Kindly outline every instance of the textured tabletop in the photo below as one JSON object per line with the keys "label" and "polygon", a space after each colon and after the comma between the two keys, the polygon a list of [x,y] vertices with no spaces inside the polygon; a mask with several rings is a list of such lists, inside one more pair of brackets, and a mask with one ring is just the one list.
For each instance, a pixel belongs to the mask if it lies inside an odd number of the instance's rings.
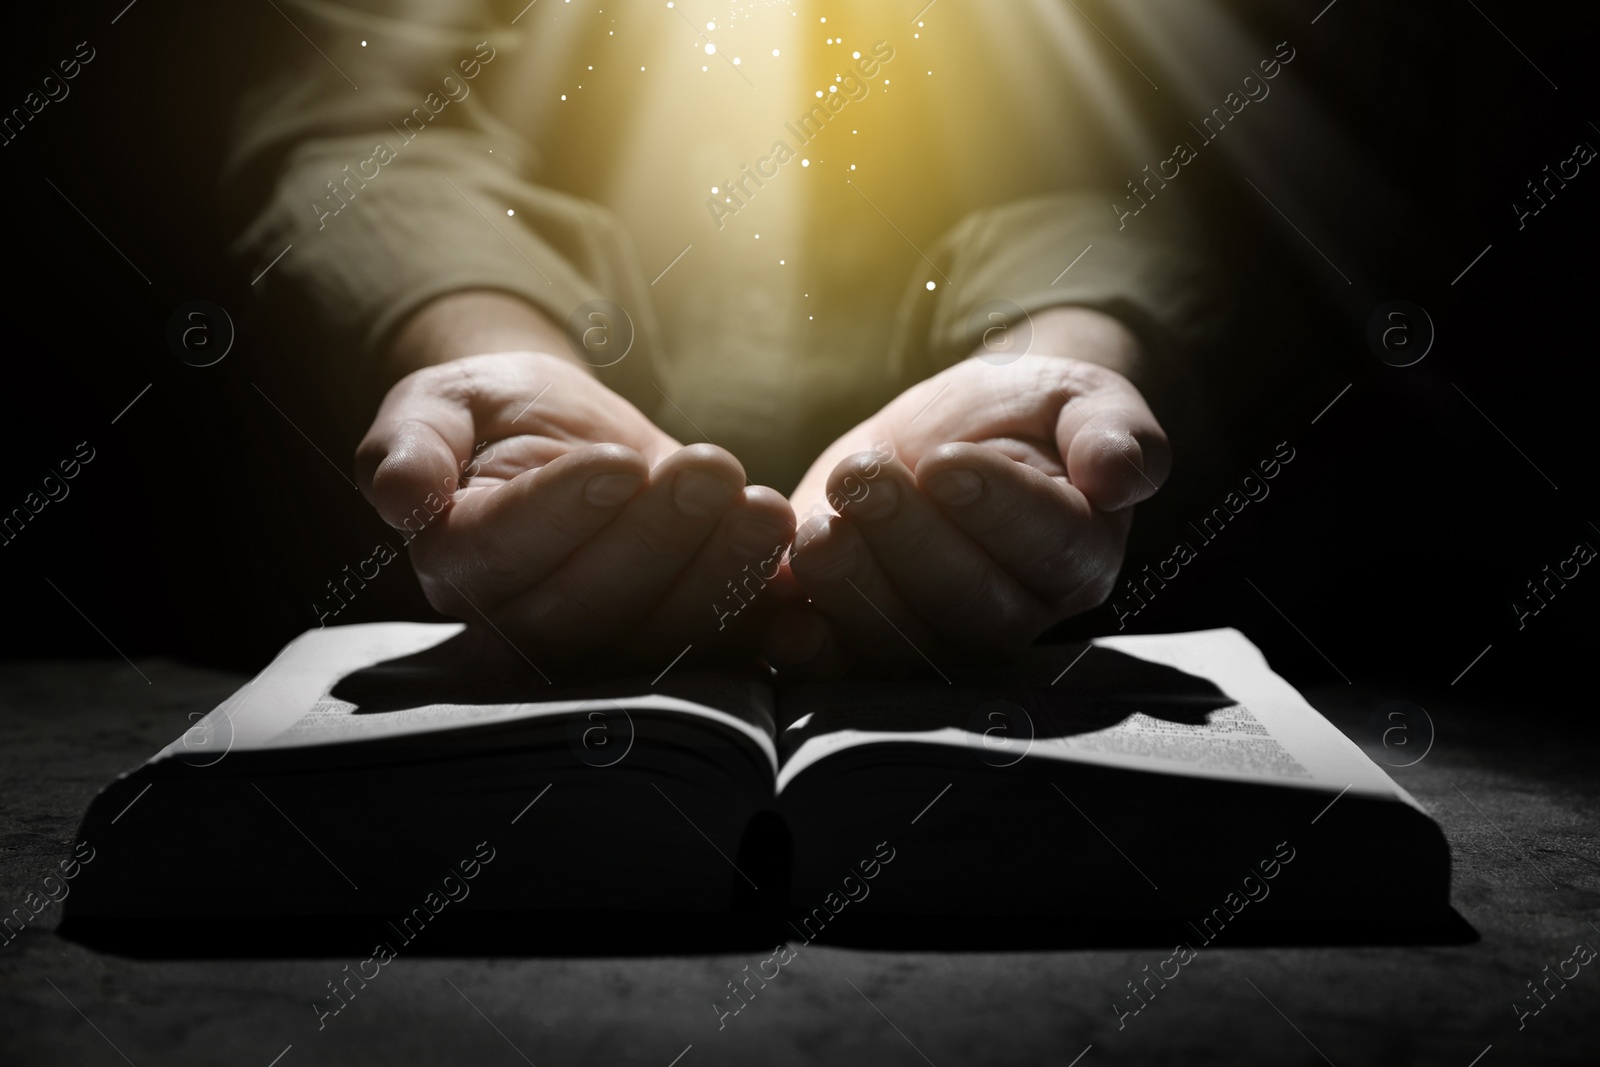
{"label": "textured tabletop", "polygon": [[[320,1030],[311,1005],[349,958],[150,960],[94,951],[55,935],[61,907],[50,904],[0,952],[0,1064],[423,1064],[699,1064],[709,1063],[1050,1064],[1154,1063],[1511,1064],[1593,1062],[1600,1031],[1600,968],[1569,962],[1581,941],[1600,947],[1600,778],[1594,771],[1595,738],[1544,723],[1536,700],[1521,708],[1462,707],[1442,696],[1425,704],[1436,734],[1424,759],[1392,773],[1439,820],[1453,849],[1453,905],[1478,934],[1464,943],[1373,947],[1207,947],[1121,1030],[1111,1005],[1129,979],[1168,954],[1157,949],[891,953],[807,945],[721,1030],[711,1003],[768,953],[458,958],[401,954]],[[23,907],[72,851],[78,820],[97,788],[175,737],[240,683],[238,677],[150,658],[133,670],[121,660],[5,664],[0,674],[0,908]],[[1414,724],[1410,749],[1382,745],[1381,693],[1343,686],[1307,696],[1374,756],[1395,765],[1416,758],[1426,727]],[[1526,984],[1576,970],[1546,983],[1542,1009],[1519,1020],[1513,1005],[1538,1006]]]}

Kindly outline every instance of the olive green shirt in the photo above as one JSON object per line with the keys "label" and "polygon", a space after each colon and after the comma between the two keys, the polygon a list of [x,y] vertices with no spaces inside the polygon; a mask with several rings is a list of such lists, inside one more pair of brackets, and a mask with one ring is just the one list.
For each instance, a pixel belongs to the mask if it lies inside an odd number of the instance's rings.
{"label": "olive green shirt", "polygon": [[684,442],[709,439],[732,450],[755,481],[788,488],[826,443],[911,384],[973,352],[998,311],[1012,325],[1044,307],[1081,304],[1118,315],[1141,335],[1163,380],[1139,383],[1181,405],[1185,356],[1218,324],[1222,298],[1201,257],[1171,231],[1178,212],[1119,215],[1141,164],[1164,156],[1110,86],[1113,54],[1091,42],[1069,4],[934,5],[915,20],[899,5],[839,0],[824,17],[782,2],[729,8],[700,0],[508,1],[278,0],[298,32],[239,104],[223,186],[240,223],[233,254],[249,274],[289,249],[251,290],[293,342],[289,349],[340,404],[364,404],[375,357],[398,324],[427,301],[456,290],[489,288],[517,295],[573,329],[574,342],[601,378]]}

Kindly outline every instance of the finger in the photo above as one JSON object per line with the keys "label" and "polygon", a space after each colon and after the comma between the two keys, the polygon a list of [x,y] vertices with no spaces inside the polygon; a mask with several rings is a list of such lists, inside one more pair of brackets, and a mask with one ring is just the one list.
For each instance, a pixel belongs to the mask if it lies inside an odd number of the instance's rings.
{"label": "finger", "polygon": [[[620,442],[655,462],[679,447],[632,406],[588,378],[582,370],[533,353],[503,353],[459,359],[411,374],[390,390],[355,454],[359,486],[388,523],[397,527],[433,493],[446,500],[467,477],[478,473],[474,450],[494,440],[495,469],[508,478],[524,468],[541,466],[572,448],[571,425],[608,428],[603,440]],[[562,418],[551,420],[550,409],[559,407]]]}
{"label": "finger", "polygon": [[768,623],[762,645],[763,656],[770,665],[783,674],[809,680],[820,680],[840,677],[847,671],[852,661],[827,619],[814,605],[802,603],[785,607]]}
{"label": "finger", "polygon": [[869,546],[849,519],[838,516],[822,516],[809,520],[797,534],[791,569],[819,612],[826,616],[844,647],[856,658],[898,660],[924,658],[937,649],[937,635],[909,608],[877,562]]}
{"label": "finger", "polygon": [[[471,605],[487,610],[543,581],[574,552],[614,519],[650,477],[646,461],[640,454],[619,444],[589,446],[570,452],[537,469],[524,471],[504,484],[461,490],[453,507],[437,518],[428,536],[414,539],[411,557],[431,603],[450,614],[472,618]],[[404,528],[412,532],[414,520],[407,518]]]}
{"label": "finger", "polygon": [[1056,441],[1071,481],[1099,511],[1113,511],[1128,507],[1154,495],[1171,470],[1171,449],[1167,438],[1139,391],[1121,375],[1104,368],[1084,364],[1076,373],[1083,386],[1066,393],[1069,399],[1057,418]]}
{"label": "finger", "polygon": [[359,487],[385,521],[397,528],[433,493],[447,500],[460,485],[460,466],[470,458],[473,446],[474,418],[466,398],[442,388],[442,375],[431,370],[408,377],[390,391],[355,454]]}
{"label": "finger", "polygon": [[1099,603],[1114,581],[1132,513],[1109,515],[1096,512],[1076,487],[987,447],[964,443],[941,445],[917,464],[916,481],[939,506],[943,514],[1013,577],[1044,601],[1061,609],[1082,610]]}
{"label": "finger", "polygon": [[713,445],[699,443],[676,452],[652,469],[648,486],[635,496],[617,517],[572,554],[547,580],[503,605],[496,617],[516,640],[546,646],[563,654],[615,639],[641,623],[696,555],[744,484],[744,470],[728,452]]}
{"label": "finger", "polygon": [[794,534],[794,516],[785,497],[772,488],[747,486],[723,514],[716,530],[631,637],[630,646],[635,654],[644,659],[674,654],[692,643],[696,648],[736,644],[754,650],[762,622],[781,606],[780,574],[782,557]]}
{"label": "finger", "polygon": [[[912,473],[898,459],[880,463],[866,453],[852,456],[836,467],[829,480],[830,498],[844,497],[844,513],[861,536],[905,603],[952,644],[971,649],[1013,648],[1035,637],[1045,606],[921,492]],[[877,469],[877,477],[868,479],[867,472]]]}

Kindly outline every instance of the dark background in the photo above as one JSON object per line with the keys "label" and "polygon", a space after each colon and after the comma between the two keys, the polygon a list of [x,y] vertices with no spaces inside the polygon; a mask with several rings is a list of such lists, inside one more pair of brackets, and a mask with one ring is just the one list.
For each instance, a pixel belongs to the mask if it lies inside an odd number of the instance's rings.
{"label": "dark background", "polygon": [[[1564,5],[1343,0],[1308,27],[1322,2],[1223,4],[1263,47],[1289,38],[1298,54],[1283,76],[1316,96],[1321,120],[1350,146],[1338,160],[1313,126],[1266,146],[1277,177],[1246,173],[1336,265],[1333,270],[1220,156],[1195,169],[1189,207],[1209,233],[1238,296],[1230,338],[1202,357],[1221,446],[1213,463],[1180,465],[1169,493],[1141,513],[1127,569],[1153,564],[1282,440],[1296,449],[1265,501],[1251,505],[1137,617],[1133,630],[1241,627],[1297,685],[1351,681],[1389,685],[1395,694],[1447,685],[1489,646],[1456,688],[1468,694],[1538,694],[1542,706],[1577,684],[1596,650],[1599,579],[1587,568],[1519,632],[1511,604],[1526,582],[1600,536],[1590,490],[1597,373],[1589,312],[1600,179],[1588,166],[1520,233],[1511,206],[1527,181],[1600,135],[1592,124],[1594,14]],[[63,14],[16,8],[0,48],[0,108],[12,108],[86,38],[97,56],[0,154],[8,282],[0,316],[6,375],[0,393],[0,511],[10,511],[84,440],[96,457],[0,554],[9,602],[0,654],[12,658],[168,654],[256,670],[284,641],[317,622],[310,603],[343,568],[367,557],[385,530],[347,481],[351,441],[309,440],[294,428],[320,425],[309,383],[286,372],[251,310],[248,276],[227,261],[215,179],[232,94],[253,65],[304,43],[267,3],[137,5],[111,26],[121,0]],[[166,342],[169,316],[193,298],[226,306],[238,331],[231,354],[208,369],[184,365]],[[1385,365],[1366,344],[1368,317],[1393,298],[1423,305],[1439,334],[1426,360],[1405,369]],[[338,621],[428,615],[409,572],[387,567]],[[1112,4],[1084,2],[1080,7],[1154,73]],[[1157,132],[1199,117],[1169,94],[1148,106]],[[1115,617],[1104,609],[1070,628],[1114,632]],[[1450,282],[1489,244],[1493,248],[1454,286]]]}

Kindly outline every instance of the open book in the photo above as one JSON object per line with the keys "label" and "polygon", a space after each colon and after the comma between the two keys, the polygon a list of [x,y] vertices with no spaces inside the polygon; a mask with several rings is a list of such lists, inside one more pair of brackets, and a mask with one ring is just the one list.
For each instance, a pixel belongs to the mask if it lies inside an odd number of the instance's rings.
{"label": "open book", "polygon": [[1111,913],[1180,918],[1271,909],[1283,915],[1426,917],[1447,909],[1450,857],[1442,834],[1412,798],[1275,673],[1237,630],[1098,638],[1087,644],[1036,647],[1019,663],[976,680],[862,681],[782,686],[755,672],[669,670],[659,677],[558,686],[502,644],[454,624],[386,623],[323,628],[300,636],[254,679],[148,762],[100,792],[79,834],[98,851],[67,906],[69,918],[404,915],[417,912],[701,915],[778,904],[810,935],[833,916],[1089,917]]}

